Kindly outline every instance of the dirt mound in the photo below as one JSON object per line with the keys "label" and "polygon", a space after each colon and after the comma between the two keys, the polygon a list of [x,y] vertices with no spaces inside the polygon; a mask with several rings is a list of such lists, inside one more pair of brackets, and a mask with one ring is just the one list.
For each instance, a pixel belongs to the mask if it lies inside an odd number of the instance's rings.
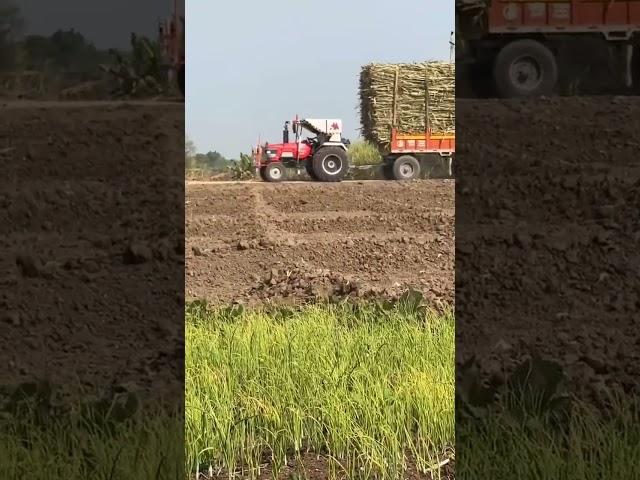
{"label": "dirt mound", "polygon": [[222,303],[238,300],[244,303],[301,303],[313,300],[380,297],[395,298],[411,287],[420,290],[434,307],[453,306],[454,182],[444,181],[420,181],[404,184],[393,182],[347,182],[337,185],[313,183],[287,183],[274,185],[261,183],[189,183],[187,187],[187,278],[186,293],[188,298],[202,298]]}
{"label": "dirt mound", "polygon": [[640,229],[640,161],[638,157],[640,120],[637,114],[640,98],[601,98],[603,97],[499,101],[459,101],[458,106],[458,153],[456,288],[459,356],[481,356],[487,371],[511,368],[519,358],[533,351],[561,361],[577,388],[599,397],[607,387],[618,386],[627,391],[639,391],[640,357],[640,330],[635,313],[640,305],[640,258],[637,247]]}
{"label": "dirt mound", "polygon": [[0,376],[0,384],[46,377],[52,384],[89,388],[128,382],[160,392],[182,387],[182,323],[178,321],[183,277],[183,174],[180,139],[183,134],[183,108],[177,104],[73,103],[25,103],[11,103],[1,107],[0,129],[8,133],[0,141],[0,165],[5,181],[0,187],[0,222],[3,226],[0,242],[4,254],[0,260],[0,313],[0,339],[5,346],[0,353],[0,363],[6,366]]}
{"label": "dirt mound", "polygon": [[[309,302],[335,302],[347,300],[355,302],[363,301],[398,300],[408,291],[417,287],[422,282],[418,281],[403,283],[395,282],[386,286],[361,280],[353,275],[347,275],[326,269],[315,269],[303,262],[288,268],[273,268],[269,274],[259,279],[246,294],[235,300],[239,303],[248,304],[272,303],[279,304]],[[422,292],[426,295],[425,300],[428,305],[439,311],[445,311],[453,307],[454,301],[450,290],[444,289],[439,291],[421,288]]]}
{"label": "dirt mound", "polygon": [[[314,269],[304,264],[299,264],[290,268],[273,268],[269,274],[259,280],[247,293],[245,298],[250,302],[258,300],[278,303],[287,299],[297,302],[301,300],[308,301],[336,301],[348,299],[395,298],[399,297],[402,292],[401,285],[396,283],[393,288],[389,287],[385,288],[368,285],[352,277],[325,269]],[[242,302],[245,299],[238,299]]]}

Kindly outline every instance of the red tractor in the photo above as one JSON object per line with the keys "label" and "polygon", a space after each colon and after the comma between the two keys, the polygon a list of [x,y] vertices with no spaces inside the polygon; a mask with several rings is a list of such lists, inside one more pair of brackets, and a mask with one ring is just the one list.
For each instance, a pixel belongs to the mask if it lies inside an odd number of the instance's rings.
{"label": "red tractor", "polygon": [[[283,142],[278,144],[266,144],[255,149],[253,153],[255,166],[263,180],[269,182],[275,182],[282,181],[286,176],[286,168],[305,169],[313,180],[325,182],[339,182],[344,179],[350,167],[347,149],[350,142],[342,137],[342,121],[338,119],[300,119],[296,118],[293,122],[285,121],[283,133]],[[290,141],[289,125],[295,135],[294,141]],[[303,130],[310,132],[314,136],[303,138]]]}
{"label": "red tractor", "polygon": [[162,50],[171,81],[175,81],[183,96],[185,95],[185,20],[184,16],[179,15],[178,1],[174,0],[174,12],[171,18],[164,22],[160,23],[158,31],[158,40]]}

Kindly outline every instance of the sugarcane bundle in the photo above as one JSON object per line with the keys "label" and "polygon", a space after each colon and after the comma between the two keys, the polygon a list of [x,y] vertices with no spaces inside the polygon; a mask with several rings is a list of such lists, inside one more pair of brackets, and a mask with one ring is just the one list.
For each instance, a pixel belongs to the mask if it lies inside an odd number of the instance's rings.
{"label": "sugarcane bundle", "polygon": [[414,64],[370,64],[363,67],[360,76],[360,112],[363,137],[382,148],[388,147],[391,139],[391,131],[394,127],[403,133],[423,133],[429,130],[433,133],[449,133],[455,131],[455,64],[447,62],[425,62]]}

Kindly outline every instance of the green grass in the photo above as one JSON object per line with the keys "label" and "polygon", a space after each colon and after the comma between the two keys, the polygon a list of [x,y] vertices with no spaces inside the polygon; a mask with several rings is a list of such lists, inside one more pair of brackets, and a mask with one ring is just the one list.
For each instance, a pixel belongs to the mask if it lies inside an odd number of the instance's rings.
{"label": "green grass", "polygon": [[350,160],[352,165],[360,166],[361,165],[376,165],[382,163],[382,158],[377,148],[371,143],[364,141],[357,141],[350,145],[348,149]]}
{"label": "green grass", "polygon": [[214,471],[234,471],[242,468],[246,474],[255,475],[264,458],[277,470],[289,459],[311,452],[329,457],[336,472],[354,478],[399,478],[409,458],[420,470],[428,470],[441,459],[442,448],[454,443],[454,321],[451,315],[439,316],[416,309],[395,308],[387,311],[375,307],[314,306],[298,311],[228,313],[198,308],[186,316],[186,460],[189,473],[213,467]]}
{"label": "green grass", "polygon": [[0,423],[0,449],[2,457],[0,464],[0,479],[56,480],[79,479],[104,480],[116,479],[127,480],[172,480],[182,478],[184,466],[182,443],[183,425],[181,420],[164,417],[135,418],[109,427],[69,414],[52,418],[45,423],[35,420],[35,416],[28,415],[18,418],[11,416],[2,416]]}
{"label": "green grass", "polygon": [[628,401],[617,404],[612,418],[604,418],[583,403],[577,402],[572,416],[565,428],[559,430],[554,422],[546,422],[531,416],[524,421],[514,422],[512,417],[505,414],[493,415],[473,424],[458,425],[457,434],[458,440],[456,474],[460,479],[473,478],[503,478],[527,480],[598,480],[606,478],[619,479],[640,479],[640,425],[637,406],[633,408]]}

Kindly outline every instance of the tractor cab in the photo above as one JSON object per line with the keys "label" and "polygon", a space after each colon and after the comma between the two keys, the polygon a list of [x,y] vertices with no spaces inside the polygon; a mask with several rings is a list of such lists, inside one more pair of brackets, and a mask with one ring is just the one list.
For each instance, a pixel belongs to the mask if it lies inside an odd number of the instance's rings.
{"label": "tractor cab", "polygon": [[[302,162],[304,162],[312,155],[314,146],[317,141],[315,138],[303,138],[303,130],[298,121],[294,120],[293,122],[286,121],[283,128],[282,137],[282,143],[267,143],[264,148],[266,158],[261,159],[266,163],[279,162],[283,162],[292,167],[300,167]],[[291,142],[291,133],[295,134]]]}
{"label": "tractor cab", "polygon": [[[348,141],[342,138],[342,122],[338,119],[300,119],[296,117],[292,122],[286,121],[283,128],[282,143],[267,143],[254,150],[254,162],[261,177],[266,181],[281,181],[285,176],[285,168],[305,169],[312,179],[324,181],[340,181],[349,169],[347,150]],[[311,133],[310,137],[304,134]]]}

